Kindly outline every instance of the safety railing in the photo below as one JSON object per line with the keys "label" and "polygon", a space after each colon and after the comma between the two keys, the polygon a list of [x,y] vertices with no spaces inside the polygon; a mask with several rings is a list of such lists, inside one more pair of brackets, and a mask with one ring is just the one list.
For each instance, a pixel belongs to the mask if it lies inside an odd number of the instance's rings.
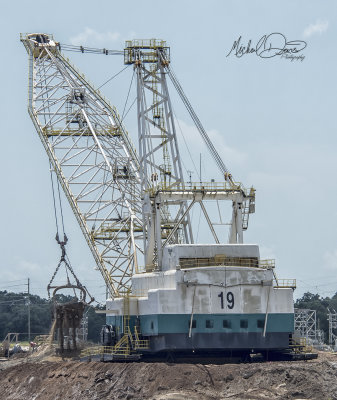
{"label": "safety railing", "polygon": [[80,354],[81,357],[86,357],[95,356],[103,353],[103,347],[101,346],[96,346],[94,347],[87,348],[82,350]]}
{"label": "safety railing", "polygon": [[274,280],[274,288],[288,288],[295,289],[296,287],[296,279],[276,279],[278,280]]}
{"label": "safety railing", "polygon": [[128,352],[130,352],[129,345],[129,338],[127,334],[126,334],[122,336],[122,337],[113,348],[114,353],[123,350],[127,349]]}
{"label": "safety railing", "polygon": [[260,260],[256,258],[241,258],[221,256],[217,256],[209,258],[187,258],[189,259],[180,258],[179,263],[181,269],[193,268],[213,266],[244,267],[258,268],[267,269],[271,269],[275,267],[275,260]]}
{"label": "safety railing", "polygon": [[140,48],[147,48],[154,49],[166,47],[166,41],[164,41],[160,39],[133,39],[135,40],[126,41],[125,43],[125,47],[128,48],[135,48],[133,47]]}
{"label": "safety railing", "polygon": [[[98,229],[92,233],[94,239],[104,238],[106,239],[111,238],[115,236],[114,234],[117,233],[124,232],[129,232],[130,230],[130,222],[129,218],[125,218],[124,220],[114,222],[113,224],[111,223],[102,223]],[[143,227],[135,224],[133,228],[133,232],[141,232],[143,231]]]}
{"label": "safety railing", "polygon": [[98,347],[90,348],[82,350],[80,354],[81,359],[82,358],[88,358],[106,355],[127,357],[130,353],[130,348],[128,347],[120,347],[116,348],[116,346],[100,346]]}
{"label": "safety railing", "polygon": [[[61,136],[59,137],[68,136],[92,136],[92,133],[89,128],[84,129],[86,130],[80,129],[76,129],[66,128],[68,129],[57,128],[49,129],[51,128],[44,127],[42,130],[45,135],[49,137],[52,136]],[[121,136],[121,132],[117,126],[115,127],[108,127],[104,129],[96,129],[94,133],[98,136]]]}
{"label": "safety railing", "polygon": [[[33,37],[36,35],[33,33],[20,33],[20,39],[21,41],[23,40],[27,40],[31,38],[29,37]],[[53,34],[44,34],[48,36],[49,40],[54,40]]]}
{"label": "safety railing", "polygon": [[246,196],[252,195],[251,190],[246,190],[240,182],[190,182],[167,184],[164,182],[159,182],[156,184],[154,179],[153,186],[147,190],[154,193],[158,191],[166,191],[164,192],[173,191],[213,191],[224,192],[243,191]]}
{"label": "safety railing", "polygon": [[137,327],[135,326],[134,328],[134,332],[133,347],[135,350],[144,349],[148,349],[149,347],[149,340],[144,339],[140,339]]}
{"label": "safety railing", "polygon": [[290,338],[289,341],[289,347],[296,353],[304,353],[302,352],[308,353],[312,352],[312,346],[311,346],[307,344],[307,339],[303,337],[298,337],[300,338]]}
{"label": "safety railing", "polygon": [[80,358],[88,358],[101,356],[107,355],[127,358],[129,356],[133,353],[139,350],[145,350],[149,348],[149,340],[139,338],[139,334],[135,332],[135,337],[132,336],[131,333],[123,335],[122,337],[115,346],[102,346],[92,347],[82,350],[80,354]]}

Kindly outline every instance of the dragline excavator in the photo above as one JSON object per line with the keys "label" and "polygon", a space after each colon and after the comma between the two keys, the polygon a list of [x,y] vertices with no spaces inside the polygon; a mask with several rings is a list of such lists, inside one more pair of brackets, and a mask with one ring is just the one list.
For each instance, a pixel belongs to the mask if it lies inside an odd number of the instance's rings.
{"label": "dragline excavator", "polygon": [[[141,41],[140,46],[133,46],[132,42],[127,42],[124,52],[78,46],[62,45],[49,34],[21,34],[21,40],[29,54],[29,93],[28,110],[54,170],[78,222],[111,295],[116,296],[128,290],[131,276],[139,270],[140,255],[145,253],[145,265],[150,269],[160,264],[160,253],[162,245],[176,241],[194,243],[190,220],[191,200],[200,204],[215,241],[220,243],[202,200],[220,194],[217,188],[207,189],[206,183],[195,189],[188,190],[183,177],[181,162],[177,144],[175,124],[166,81],[166,73],[170,77],[225,179],[223,186],[220,190],[222,198],[233,200],[233,214],[229,239],[229,243],[243,243],[242,231],[247,230],[249,213],[254,212],[255,194],[254,188],[247,193],[240,184],[236,184],[210,140],[183,91],[170,65],[169,49],[164,41]],[[137,153],[117,111],[98,91],[94,89],[61,52],[61,48],[65,51],[75,51],[102,54],[124,54],[125,65],[134,64],[137,74],[137,94],[140,148]],[[156,213],[155,200],[150,193],[157,189],[175,189],[175,201],[164,198],[160,213]],[[176,209],[169,216],[171,201]],[[157,70],[152,69],[157,62]],[[148,64],[152,70],[145,69]]]}
{"label": "dragline excavator", "polygon": [[[164,354],[171,358],[181,354],[193,356],[205,354],[239,354],[246,357],[252,350],[266,354],[270,351],[289,349],[289,337],[293,332],[293,297],[294,281],[288,279],[285,285],[274,279],[273,260],[260,260],[258,245],[243,244],[243,233],[248,227],[248,216],[255,211],[255,189],[247,190],[233,179],[187,98],[171,66],[170,50],[165,41],[155,39],[127,41],[123,51],[91,48],[59,44],[49,33],[21,34],[21,40],[29,54],[29,95],[28,110],[59,182],[74,213],[109,291],[109,297],[106,301],[106,323],[101,332],[103,357],[110,360],[135,358]],[[108,55],[122,55],[126,66],[131,65],[136,78],[138,137],[138,151],[134,146],[118,112],[69,62],[61,50]],[[174,113],[170,96],[168,81],[172,83],[224,179],[220,182],[185,182]],[[232,202],[232,216],[229,225],[228,244],[224,240],[214,219],[214,210],[221,211],[224,201]],[[208,234],[208,244],[198,241],[192,212],[197,206],[203,219],[203,238]]]}

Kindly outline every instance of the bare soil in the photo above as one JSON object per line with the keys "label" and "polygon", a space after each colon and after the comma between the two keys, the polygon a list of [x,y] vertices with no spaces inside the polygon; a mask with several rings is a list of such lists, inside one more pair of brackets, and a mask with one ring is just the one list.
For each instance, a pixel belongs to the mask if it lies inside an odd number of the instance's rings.
{"label": "bare soil", "polygon": [[337,399],[337,354],[320,353],[317,360],[294,362],[273,362],[246,364],[224,364],[220,365],[149,363],[115,363],[66,361],[45,352],[44,354],[15,359],[0,363],[0,399],[5,400],[47,400],[68,399],[95,400],[101,399],[152,400],[249,399],[317,399],[322,400]]}

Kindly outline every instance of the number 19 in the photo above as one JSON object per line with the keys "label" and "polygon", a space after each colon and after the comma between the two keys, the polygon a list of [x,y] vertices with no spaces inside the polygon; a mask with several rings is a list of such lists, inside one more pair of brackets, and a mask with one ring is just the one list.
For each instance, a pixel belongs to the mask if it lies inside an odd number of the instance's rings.
{"label": "number 19", "polygon": [[[233,309],[234,307],[234,296],[232,292],[228,292],[226,296],[227,302],[228,302],[227,306],[229,309]],[[219,292],[221,293],[217,296],[220,297],[221,307],[221,309],[224,309],[224,305],[223,292]]]}

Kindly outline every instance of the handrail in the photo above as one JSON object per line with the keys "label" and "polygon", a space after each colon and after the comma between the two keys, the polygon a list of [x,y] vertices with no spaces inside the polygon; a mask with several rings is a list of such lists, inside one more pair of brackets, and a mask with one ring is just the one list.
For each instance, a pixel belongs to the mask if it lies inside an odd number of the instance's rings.
{"label": "handrail", "polygon": [[179,265],[181,269],[189,268],[204,267],[220,266],[229,267],[245,267],[267,269],[273,269],[275,266],[275,260],[260,260],[256,258],[246,258],[219,256],[207,258],[193,258],[183,259],[183,258],[179,260]]}
{"label": "handrail", "polygon": [[252,195],[251,190],[244,188],[241,182],[205,182],[179,182],[171,184],[167,184],[164,182],[160,182],[156,183],[154,180],[152,187],[147,190],[151,193],[155,193],[159,191],[171,192],[178,191],[206,191],[204,190],[213,191],[227,191],[225,192],[242,191],[246,197]]}
{"label": "handrail", "polygon": [[155,49],[159,48],[166,47],[166,41],[159,39],[135,39],[133,40],[129,40],[125,42],[125,47],[127,48],[131,48],[135,47],[140,48],[148,48]]}
{"label": "handrail", "polygon": [[307,341],[308,340],[304,337],[294,338],[294,337],[289,339],[289,347],[293,349],[295,352],[296,353],[304,353],[302,352],[308,353],[312,352],[312,346],[308,346]]}
{"label": "handrail", "polygon": [[296,279],[276,279],[278,280],[274,280],[274,288],[288,288],[295,289],[296,287]]}

